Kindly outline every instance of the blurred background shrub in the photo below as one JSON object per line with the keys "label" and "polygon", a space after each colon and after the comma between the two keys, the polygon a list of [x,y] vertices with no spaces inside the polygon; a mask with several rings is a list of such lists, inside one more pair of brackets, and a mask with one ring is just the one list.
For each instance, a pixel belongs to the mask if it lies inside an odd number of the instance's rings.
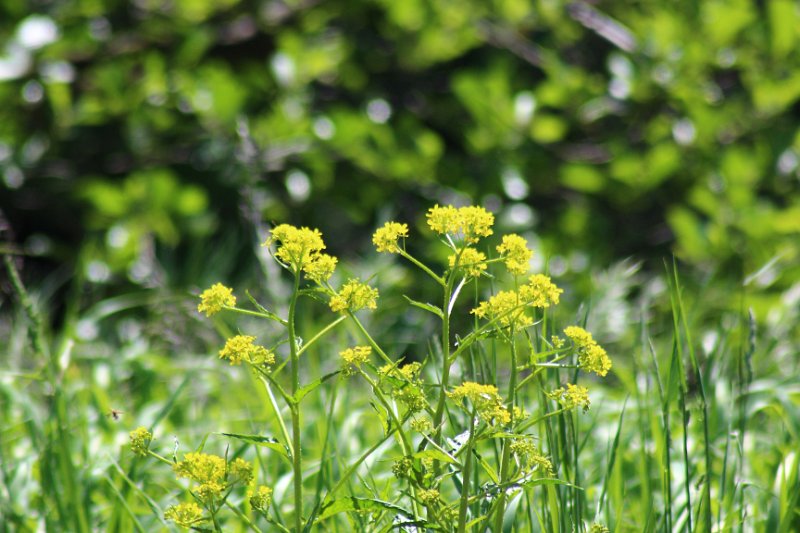
{"label": "blurred background shrub", "polygon": [[113,292],[135,285],[182,287],[245,277],[255,267],[250,246],[275,221],[320,227],[336,255],[358,254],[368,249],[369,229],[389,216],[421,224],[425,209],[437,202],[481,203],[498,214],[502,231],[515,230],[530,238],[555,274],[580,272],[630,256],[661,272],[661,259],[672,254],[706,272],[782,291],[800,278],[800,128],[800,13],[794,1],[586,1],[315,0],[50,1],[0,2],[0,206],[40,274],[77,270]]}

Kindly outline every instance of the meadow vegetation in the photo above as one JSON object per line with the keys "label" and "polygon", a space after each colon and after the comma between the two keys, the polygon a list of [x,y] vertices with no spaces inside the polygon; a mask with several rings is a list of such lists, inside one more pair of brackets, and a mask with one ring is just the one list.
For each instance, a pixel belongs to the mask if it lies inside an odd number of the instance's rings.
{"label": "meadow vegetation", "polygon": [[[24,286],[11,255],[3,259],[19,305],[9,328],[9,365],[2,380],[2,508],[5,530],[146,531],[176,527],[214,531],[786,531],[798,527],[797,396],[800,392],[791,333],[785,321],[797,317],[796,299],[760,323],[743,294],[741,310],[720,315],[711,305],[719,288],[711,282],[687,290],[675,264],[666,264],[665,275],[631,281],[638,293],[625,310],[578,304],[548,274],[529,270],[534,252],[519,234],[495,235],[493,214],[480,207],[435,206],[426,213],[424,225],[390,220],[373,233],[374,252],[362,264],[341,264],[327,249],[319,230],[283,224],[273,227],[262,245],[270,257],[264,287],[232,288],[217,282],[196,296],[175,302],[118,297],[81,312],[60,333],[46,329],[42,307]],[[190,354],[191,339],[177,339],[169,350],[141,330],[138,321],[110,319],[115,314],[146,306],[178,306],[168,320],[185,320],[186,335],[200,337],[206,349]],[[430,262],[411,255],[405,241],[426,239],[439,250]],[[601,312],[635,317],[614,338],[604,339],[610,319]],[[424,287],[425,300],[402,295],[409,283]]]}

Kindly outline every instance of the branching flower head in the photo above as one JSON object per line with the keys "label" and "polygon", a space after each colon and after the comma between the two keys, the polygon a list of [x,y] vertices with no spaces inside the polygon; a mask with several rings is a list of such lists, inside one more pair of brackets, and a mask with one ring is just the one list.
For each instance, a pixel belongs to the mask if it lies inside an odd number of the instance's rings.
{"label": "branching flower head", "polygon": [[260,364],[265,365],[272,365],[275,361],[274,353],[262,346],[254,344],[256,337],[245,335],[238,335],[228,339],[224,347],[220,351],[218,356],[222,359],[228,359],[231,365],[237,365],[244,361],[256,365]]}
{"label": "branching flower head", "polygon": [[520,287],[519,291],[521,299],[528,305],[539,308],[547,308],[553,305],[558,305],[563,289],[558,288],[551,280],[551,278],[542,274],[536,274],[529,277],[529,283]]}
{"label": "branching flower head", "polygon": [[216,283],[211,288],[207,289],[200,295],[201,301],[197,308],[198,312],[205,313],[208,318],[217,313],[225,307],[232,307],[236,305],[236,299],[232,293],[232,289],[225,286],[220,283]]}
{"label": "branching flower head", "polygon": [[260,512],[265,513],[267,512],[272,502],[272,498],[273,490],[266,486],[260,484],[249,496],[249,501],[252,508]]}
{"label": "branching flower head", "polygon": [[525,303],[517,292],[513,291],[499,291],[498,293],[490,297],[488,301],[480,302],[479,306],[471,310],[471,313],[479,317],[492,321],[496,321],[502,327],[513,327],[516,329],[523,329],[533,324],[533,319],[525,313]]}
{"label": "branching flower head", "polygon": [[527,273],[530,267],[530,261],[533,252],[527,248],[527,241],[522,237],[516,234],[510,234],[502,236],[502,243],[495,248],[502,256],[506,266],[510,273],[519,275],[523,275]]}
{"label": "branching flower head", "polygon": [[441,235],[449,235],[457,239],[461,238],[468,243],[476,243],[482,237],[487,237],[493,233],[491,228],[494,223],[494,215],[482,207],[476,206],[470,206],[458,208],[451,206],[445,206],[441,207],[437,204],[427,212],[427,220],[429,227],[435,232]]}
{"label": "branching flower head", "polygon": [[173,522],[180,527],[188,529],[194,527],[204,520],[202,508],[195,502],[189,503],[182,503],[178,505],[170,507],[165,511],[164,518]]}
{"label": "branching flower head", "polygon": [[529,472],[538,471],[548,477],[553,475],[553,467],[549,458],[541,452],[532,440],[528,438],[514,438],[510,445],[510,450],[519,460],[525,473]]}
{"label": "branching flower head", "polygon": [[462,269],[467,277],[478,277],[487,269],[486,258],[485,254],[473,248],[467,247],[454,254],[449,256],[448,261],[451,269],[456,267],[456,260],[458,260],[457,268]]}
{"label": "branching flower head", "polygon": [[385,222],[383,227],[377,229],[373,235],[372,241],[378,252],[399,253],[400,249],[398,242],[399,239],[408,237],[408,228],[407,224],[394,222]]}
{"label": "branching flower head", "polygon": [[339,312],[348,311],[355,312],[364,308],[373,309],[377,307],[376,301],[379,295],[378,289],[373,288],[357,279],[352,279],[347,281],[340,291],[332,297],[329,303],[331,309],[335,312]]}
{"label": "branching flower head", "polygon": [[185,455],[183,460],[173,465],[173,469],[177,477],[191,480],[201,484],[212,482],[222,484],[226,471],[226,463],[224,458],[211,454],[195,452],[190,452]]}
{"label": "branching flower head", "polygon": [[317,283],[322,283],[329,280],[335,270],[338,260],[336,257],[324,253],[320,253],[313,256],[314,257],[303,265],[303,270],[307,278]]}
{"label": "branching flower head", "polygon": [[468,399],[481,419],[490,424],[506,424],[510,422],[511,418],[510,412],[504,405],[497,388],[493,385],[485,385],[472,382],[465,382],[461,385],[456,387],[447,395],[461,405],[464,399]]}
{"label": "branching flower head", "polygon": [[417,496],[424,505],[434,505],[438,503],[440,498],[440,494],[439,490],[435,489],[419,489],[417,492]]}
{"label": "branching flower head", "polygon": [[373,349],[369,346],[355,346],[341,351],[339,355],[343,360],[345,364],[344,371],[345,375],[352,375],[360,366],[368,361]]}
{"label": "branching flower head", "polygon": [[563,408],[568,410],[577,407],[581,407],[585,413],[588,411],[590,406],[590,400],[588,394],[588,388],[578,385],[567,383],[566,388],[558,388],[547,394],[548,397],[558,402]]}
{"label": "branching flower head", "polygon": [[589,372],[594,372],[600,376],[606,376],[608,372],[612,367],[612,363],[606,352],[593,338],[591,333],[578,326],[570,326],[564,329],[565,335],[571,339],[577,350],[579,358],[579,366],[583,369]]}
{"label": "branching flower head", "polygon": [[227,464],[224,458],[211,454],[191,452],[185,455],[183,460],[173,465],[173,470],[178,478],[186,478],[199,484],[192,489],[192,493],[207,506],[217,505],[225,492],[236,486],[243,486],[249,484],[253,477],[252,465],[243,459],[238,458]]}
{"label": "branching flower head", "polygon": [[226,482],[230,485],[248,486],[253,479],[253,467],[251,463],[241,458],[237,458],[227,464],[227,469]]}
{"label": "branching flower head", "polygon": [[327,254],[321,253],[325,248],[322,236],[318,229],[312,229],[305,227],[298,228],[288,224],[280,224],[273,229],[269,238],[264,242],[262,246],[270,246],[274,243],[278,243],[275,257],[297,275],[303,271],[309,279],[318,283],[326,281],[333,275],[338,259]]}
{"label": "branching flower head", "polygon": [[150,443],[151,443],[153,436],[145,427],[139,427],[130,432],[130,439],[131,449],[133,453],[139,456],[146,456],[148,452]]}

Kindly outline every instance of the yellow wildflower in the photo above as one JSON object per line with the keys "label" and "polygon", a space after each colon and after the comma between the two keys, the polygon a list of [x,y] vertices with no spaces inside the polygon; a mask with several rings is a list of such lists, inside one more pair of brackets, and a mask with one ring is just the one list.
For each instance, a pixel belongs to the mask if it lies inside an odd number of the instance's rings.
{"label": "yellow wildflower", "polygon": [[530,261],[533,252],[527,248],[527,241],[522,237],[516,234],[510,234],[502,236],[502,243],[496,247],[497,251],[502,255],[508,271],[513,274],[523,275],[527,273],[529,269]]}
{"label": "yellow wildflower", "polygon": [[271,505],[273,490],[267,486],[261,485],[254,491],[250,494],[249,501],[252,508],[258,511],[266,512]]}
{"label": "yellow wildflower", "polygon": [[545,476],[551,476],[553,472],[552,464],[548,457],[542,453],[530,439],[522,438],[515,438],[510,445],[510,451],[519,458],[523,466],[523,470],[527,472],[538,470],[542,472]]}
{"label": "yellow wildflower", "polygon": [[254,344],[256,337],[245,335],[238,335],[228,339],[225,345],[219,352],[219,358],[227,358],[231,365],[237,365],[244,361],[254,364],[272,365],[275,361],[275,357],[273,353],[265,347]]}
{"label": "yellow wildflower", "polygon": [[199,484],[190,491],[203,503],[208,506],[213,506],[218,499],[222,496],[225,487],[221,482],[213,481]]}
{"label": "yellow wildflower", "polygon": [[567,383],[566,388],[558,388],[547,394],[548,397],[556,401],[566,409],[572,409],[576,407],[582,407],[583,411],[588,412],[590,405],[590,400],[588,394],[588,388],[578,385]]}
{"label": "yellow wildflower", "polygon": [[520,287],[519,291],[521,299],[531,306],[541,308],[546,308],[559,303],[560,295],[563,291],[554,284],[548,276],[541,274],[534,274],[529,279],[529,283]]}
{"label": "yellow wildflower", "polygon": [[313,258],[304,264],[303,269],[308,279],[318,283],[322,283],[330,279],[334,272],[338,261],[337,258],[324,253],[314,254]]}
{"label": "yellow wildflower", "polygon": [[173,469],[177,477],[191,480],[201,484],[210,483],[215,483],[222,484],[225,476],[226,468],[226,464],[224,458],[210,454],[194,452],[190,452],[185,455],[183,460],[173,465]]}
{"label": "yellow wildflower", "polygon": [[230,485],[234,485],[239,484],[243,486],[249,485],[253,478],[253,467],[251,463],[241,458],[237,458],[228,464],[227,483]]}
{"label": "yellow wildflower", "polygon": [[491,321],[496,319],[499,326],[506,327],[512,326],[517,329],[521,329],[532,325],[533,319],[525,313],[524,303],[517,292],[513,291],[501,291],[490,297],[488,301],[480,302],[479,306],[470,311],[480,318],[484,318]]}
{"label": "yellow wildflower", "polygon": [[463,249],[460,253],[449,256],[449,265],[451,269],[455,267],[456,259],[458,256],[458,268],[463,269],[467,276],[472,277],[478,277],[487,269],[486,258],[485,254],[473,248],[468,247]]}
{"label": "yellow wildflower", "polygon": [[456,238],[461,237],[468,243],[475,243],[482,237],[487,237],[493,233],[491,228],[494,222],[494,216],[482,207],[476,206],[470,206],[458,208],[451,206],[445,206],[441,207],[437,204],[427,212],[428,226],[435,232],[441,234],[448,234]]}
{"label": "yellow wildflower", "polygon": [[204,312],[208,318],[223,309],[223,307],[232,307],[236,305],[236,299],[232,293],[232,289],[225,286],[220,283],[216,283],[211,287],[203,292],[200,297],[202,302],[197,306],[198,312]]}
{"label": "yellow wildflower", "polygon": [[376,301],[379,295],[378,290],[370,287],[366,284],[361,282],[357,279],[352,279],[347,281],[340,291],[332,297],[329,303],[330,308],[335,312],[340,312],[348,310],[354,312],[365,308],[374,309],[377,307]]}
{"label": "yellow wildflower", "polygon": [[361,365],[367,362],[372,352],[372,348],[369,346],[354,346],[356,347],[346,349],[340,352],[340,357],[344,360],[345,364],[344,374],[348,376],[354,374]]}
{"label": "yellow wildflower", "polygon": [[422,417],[418,418],[412,418],[410,422],[410,428],[415,431],[421,433],[426,433],[432,431],[432,420],[427,417]]}
{"label": "yellow wildflower", "polygon": [[416,383],[405,383],[405,384],[395,389],[392,394],[393,397],[404,405],[405,405],[409,412],[416,413],[425,409],[428,405],[427,399],[421,387]]}
{"label": "yellow wildflower", "polygon": [[436,489],[419,489],[417,492],[417,496],[424,505],[430,505],[434,504],[438,502],[440,497],[440,492]]}
{"label": "yellow wildflower", "polygon": [[410,477],[413,467],[413,459],[410,457],[402,457],[393,463],[392,467],[392,471],[396,478],[401,479]]}
{"label": "yellow wildflower", "polygon": [[176,506],[169,507],[165,512],[164,519],[174,522],[180,527],[188,529],[196,525],[205,518],[202,517],[203,512],[202,508],[195,502],[183,503]]}
{"label": "yellow wildflower", "polygon": [[131,449],[134,454],[141,456],[145,456],[147,455],[150,443],[153,437],[151,433],[145,427],[139,427],[130,432],[130,437]]}
{"label": "yellow wildflower", "polygon": [[612,363],[606,352],[593,338],[591,333],[580,327],[576,326],[570,326],[563,331],[573,342],[576,346],[579,358],[578,362],[580,367],[589,372],[594,372],[600,376],[606,376],[608,372],[612,367]]}
{"label": "yellow wildflower", "polygon": [[596,523],[591,526],[589,533],[610,533],[610,532],[609,528],[602,524]]}
{"label": "yellow wildflower", "polygon": [[429,226],[435,233],[444,234],[448,233],[453,234],[457,233],[461,228],[461,222],[458,209],[452,206],[444,206],[440,207],[438,204],[428,210],[426,217]]}
{"label": "yellow wildflower", "polygon": [[397,243],[399,239],[408,237],[408,228],[407,224],[394,222],[386,222],[383,227],[376,230],[373,236],[372,241],[378,252],[398,253],[401,250]]}
{"label": "yellow wildflower", "polygon": [[472,382],[465,382],[461,385],[456,387],[447,395],[460,404],[465,399],[469,399],[480,417],[488,423],[492,424],[497,423],[502,424],[506,424],[510,422],[511,416],[508,410],[504,405],[496,387],[493,385],[485,385]]}
{"label": "yellow wildflower", "polygon": [[333,273],[337,262],[336,258],[320,252],[326,248],[319,230],[305,227],[298,228],[288,224],[280,224],[271,230],[271,235],[262,245],[269,246],[273,243],[278,243],[275,257],[292,271],[297,274],[302,271],[306,273],[307,277],[313,281],[320,283],[329,279]]}

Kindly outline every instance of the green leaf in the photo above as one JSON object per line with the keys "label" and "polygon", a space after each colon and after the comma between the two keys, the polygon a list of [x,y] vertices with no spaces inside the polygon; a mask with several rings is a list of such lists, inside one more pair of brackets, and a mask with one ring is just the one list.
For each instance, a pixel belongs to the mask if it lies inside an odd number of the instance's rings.
{"label": "green leaf", "polygon": [[403,295],[404,298],[412,305],[419,308],[427,311],[435,315],[441,319],[443,319],[444,315],[441,309],[437,306],[427,303],[423,303],[412,299],[407,296]]}
{"label": "green leaf", "polygon": [[271,449],[278,452],[282,456],[288,460],[290,460],[290,454],[288,448],[273,437],[250,434],[223,433],[222,434],[223,436],[230,437],[254,445]]}
{"label": "green leaf", "polygon": [[432,460],[444,462],[452,464],[458,464],[458,461],[456,460],[450,455],[438,449],[433,448],[431,449],[427,449],[413,454],[412,457],[416,459],[432,459]]}
{"label": "green leaf", "polygon": [[293,398],[296,403],[298,403],[308,394],[317,388],[326,381],[339,374],[340,371],[337,370],[313,381],[310,383],[298,389]]}
{"label": "green leaf", "polygon": [[316,523],[318,523],[330,517],[340,513],[347,512],[380,511],[388,511],[396,515],[402,515],[410,518],[414,516],[412,512],[406,509],[386,501],[376,499],[349,497],[344,497],[335,500],[328,505],[324,506]]}

